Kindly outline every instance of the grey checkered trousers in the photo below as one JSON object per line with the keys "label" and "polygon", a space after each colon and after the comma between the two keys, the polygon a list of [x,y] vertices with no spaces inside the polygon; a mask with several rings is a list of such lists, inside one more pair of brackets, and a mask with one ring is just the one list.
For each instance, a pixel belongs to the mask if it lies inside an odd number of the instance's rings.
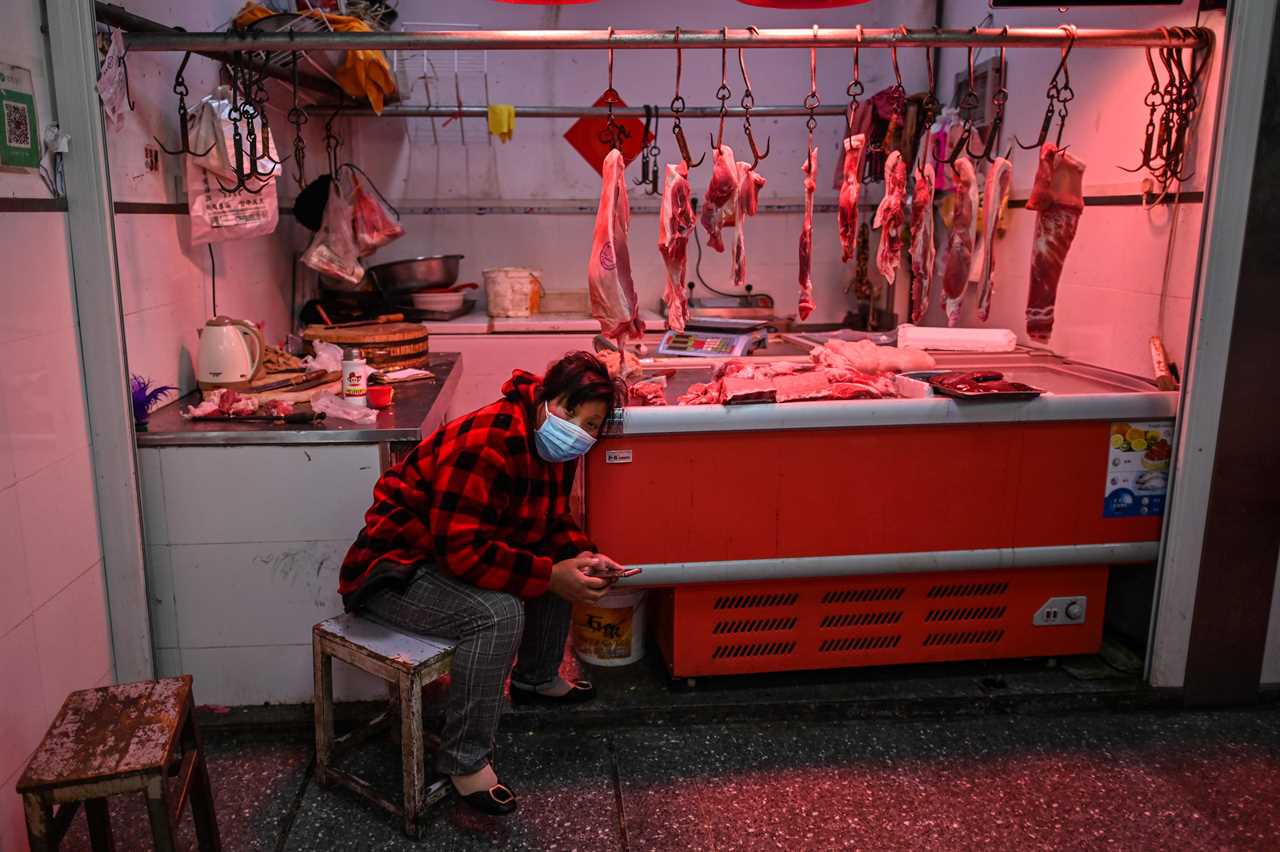
{"label": "grey checkered trousers", "polygon": [[383,588],[372,592],[360,606],[361,612],[401,630],[456,640],[441,748],[437,755],[436,770],[449,775],[474,773],[490,761],[503,701],[503,686],[518,652],[518,660],[513,679],[524,685],[539,686],[552,682],[559,673],[571,620],[572,604],[549,592],[528,602],[502,592],[478,589],[430,565],[419,568],[405,588]]}

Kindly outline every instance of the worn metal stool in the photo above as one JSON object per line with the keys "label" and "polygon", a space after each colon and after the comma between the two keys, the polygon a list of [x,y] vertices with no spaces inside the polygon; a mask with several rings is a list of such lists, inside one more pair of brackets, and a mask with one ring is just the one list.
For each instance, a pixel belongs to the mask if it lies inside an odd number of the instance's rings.
{"label": "worn metal stool", "polygon": [[[163,852],[175,849],[174,828],[189,797],[199,848],[203,852],[215,852],[221,849],[204,749],[194,717],[191,675],[176,678],[130,683],[70,693],[16,786],[24,801],[29,842],[32,852],[57,849],[80,805],[84,801],[93,851],[114,849],[106,801],[109,796],[145,790],[155,848]],[[171,795],[165,779],[178,775],[176,795]]]}
{"label": "worn metal stool", "polygon": [[[417,838],[423,810],[448,794],[448,780],[426,785],[422,688],[449,672],[454,648],[452,641],[403,633],[384,625],[348,613],[317,624],[313,629],[313,654],[315,685],[316,779],[322,785],[337,783],[402,819],[405,833]],[[388,682],[390,698],[388,709],[367,724],[340,737],[334,737],[332,662],[334,657]],[[399,715],[403,781],[403,805],[398,805],[384,798],[368,782],[332,764],[339,755],[389,727]]]}

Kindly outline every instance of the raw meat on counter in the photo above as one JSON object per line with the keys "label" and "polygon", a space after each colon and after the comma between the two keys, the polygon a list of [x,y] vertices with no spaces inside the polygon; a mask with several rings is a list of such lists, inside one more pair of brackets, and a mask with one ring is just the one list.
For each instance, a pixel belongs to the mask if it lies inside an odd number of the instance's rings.
{"label": "raw meat on counter", "polygon": [[991,300],[995,284],[995,258],[994,244],[1000,213],[1009,196],[1012,186],[1012,162],[1002,157],[997,157],[989,169],[987,174],[983,206],[983,249],[980,266],[978,302],[978,317],[986,323],[990,314]]}
{"label": "raw meat on counter", "polygon": [[813,287],[811,277],[812,251],[813,201],[816,188],[817,162],[818,152],[816,147],[810,147],[804,166],[804,215],[799,245],[799,289],[798,316],[801,321],[806,320],[815,307],[812,295]]}
{"label": "raw meat on counter", "polygon": [[606,349],[596,353],[596,357],[606,368],[611,376],[621,379],[625,382],[631,382],[639,379],[643,372],[639,359],[635,354],[629,351],[620,352],[615,350]]}
{"label": "raw meat on counter", "polygon": [[933,369],[936,365],[935,359],[925,351],[909,347],[883,347],[866,340],[854,342],[834,339],[826,341],[823,346],[814,348],[810,354],[814,362],[828,368],[847,369],[866,374],[904,372]]}
{"label": "raw meat on counter", "polygon": [[696,223],[692,205],[691,188],[687,178],[688,166],[683,160],[675,164],[668,164],[660,211],[658,247],[664,262],[667,278],[664,299],[667,306],[667,327],[676,331],[683,331],[688,318],[688,292],[685,285],[687,265],[687,243]]}
{"label": "raw meat on counter", "polygon": [[603,335],[617,341],[642,337],[645,325],[638,317],[638,302],[632,277],[627,240],[630,214],[626,188],[625,163],[621,152],[614,149],[604,158],[602,192],[594,230],[592,250],[588,268],[588,278],[592,315],[600,322]]}
{"label": "raw meat on counter", "polygon": [[903,247],[902,230],[904,219],[903,203],[906,190],[906,165],[899,151],[892,151],[886,160],[884,172],[885,184],[884,195],[877,209],[872,226],[882,230],[876,260],[877,269],[890,285],[895,281]]}
{"label": "raw meat on counter", "polygon": [[243,395],[232,389],[219,389],[211,392],[201,403],[189,407],[181,413],[184,418],[201,417],[224,417],[231,418],[255,415],[277,417],[284,417],[294,412],[293,403],[283,400],[273,399],[260,403],[257,397]]}
{"label": "raw meat on counter", "polygon": [[943,276],[944,304],[949,327],[957,326],[961,307],[971,268],[976,228],[977,188],[977,176],[971,161],[966,157],[960,156],[953,167],[953,175],[956,186],[956,198],[952,229],[948,237],[948,247]]}
{"label": "raw meat on counter", "polygon": [[667,384],[666,376],[660,375],[630,384],[627,389],[628,393],[627,406],[667,406],[665,395]]}
{"label": "raw meat on counter", "polygon": [[677,399],[677,405],[707,405],[718,404],[722,403],[721,392],[721,382],[717,380],[707,383],[699,383],[691,385],[688,391]]}
{"label": "raw meat on counter", "polygon": [[747,217],[756,215],[758,208],[758,192],[766,183],[765,179],[752,169],[751,165],[740,160],[737,164],[738,176],[738,187],[734,204],[734,216],[736,227],[735,242],[731,266],[731,277],[735,286],[742,286],[748,283],[747,278],[745,235],[745,224]]}
{"label": "raw meat on counter", "polygon": [[840,187],[838,199],[838,218],[839,232],[842,248],[842,262],[847,262],[853,257],[857,240],[858,220],[858,208],[861,192],[861,178],[866,142],[866,135],[856,134],[844,140],[843,180]]}
{"label": "raw meat on counter", "polygon": [[713,157],[713,170],[711,180],[704,198],[701,214],[701,222],[708,235],[708,246],[720,253],[725,249],[722,236],[722,228],[731,222],[733,213],[732,202],[738,190],[738,173],[733,151],[729,146],[722,144],[716,148]]}
{"label": "raw meat on counter", "polygon": [[1074,238],[1084,205],[1082,181],[1085,164],[1047,141],[1041,148],[1039,164],[1026,209],[1037,211],[1027,310],[1027,333],[1031,339],[1047,343],[1052,333],[1057,289],[1067,253]]}
{"label": "raw meat on counter", "polygon": [[928,161],[929,144],[922,146],[922,157],[915,171],[915,186],[912,203],[911,240],[910,250],[912,269],[912,323],[919,323],[927,310],[936,255],[934,236],[934,218],[933,203],[935,191],[935,171]]}

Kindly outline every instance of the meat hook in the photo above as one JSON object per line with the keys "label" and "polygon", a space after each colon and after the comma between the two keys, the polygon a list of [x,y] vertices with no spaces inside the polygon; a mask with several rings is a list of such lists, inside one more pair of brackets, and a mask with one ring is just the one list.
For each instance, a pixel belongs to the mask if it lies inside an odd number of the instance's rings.
{"label": "meat hook", "polygon": [[1144,145],[1141,153],[1141,161],[1138,167],[1131,169],[1121,166],[1117,166],[1123,171],[1134,173],[1144,170],[1155,170],[1155,163],[1159,158],[1155,150],[1156,136],[1156,125],[1155,116],[1161,104],[1161,90],[1160,79],[1152,57],[1151,48],[1147,47],[1145,53],[1145,57],[1152,79],[1152,84],[1144,98],[1144,105],[1148,107],[1149,116],[1144,135]]}
{"label": "meat hook", "polygon": [[1070,82],[1068,59],[1076,38],[1077,28],[1073,25],[1064,25],[1060,26],[1068,36],[1068,40],[1062,51],[1060,63],[1051,79],[1046,91],[1047,105],[1041,129],[1037,141],[1030,145],[1023,144],[1015,135],[1015,140],[1019,148],[1026,150],[1038,149],[1046,142],[1056,110],[1060,122],[1056,142],[1060,145],[1068,113],[1066,105],[1075,97]]}
{"label": "meat hook", "polygon": [[186,52],[177,71],[172,91],[178,98],[178,109],[177,113],[179,127],[180,143],[177,150],[170,150],[157,137],[153,137],[159,147],[166,153],[173,156],[188,154],[198,157],[204,157],[212,150],[217,141],[212,143],[204,152],[193,152],[190,147],[189,126],[189,114],[186,102],[186,97],[189,93],[189,88],[185,82],[184,71],[191,57],[191,52]]}
{"label": "meat hook", "polygon": [[[816,110],[821,104],[817,89],[816,70],[816,46],[810,46],[810,89],[804,100],[803,105],[808,112],[808,117],[805,122],[808,132],[808,148],[813,148],[813,135],[817,125]],[[813,36],[816,42],[819,36],[819,26],[815,24],[812,28]]]}
{"label": "meat hook", "polygon": [[[995,158],[993,152],[999,142],[1004,120],[1006,106],[1008,99],[1007,81],[1006,48],[1002,42],[996,71],[998,83],[998,87],[993,97],[994,114],[991,126],[988,133],[985,146],[981,152],[976,153],[966,144],[966,151],[971,158],[994,164]],[[1009,28],[1005,25],[1003,35],[1007,37]]]}
{"label": "meat hook", "polygon": [[[642,146],[641,157],[641,177],[633,180],[633,185],[640,186],[650,184],[650,164],[649,149],[646,143]],[[646,103],[643,107],[644,113],[644,127],[642,141],[646,141],[650,136],[652,126],[653,108]]]}
{"label": "meat hook", "polygon": [[853,58],[852,79],[846,89],[846,94],[850,98],[846,114],[846,131],[845,138],[850,138],[853,134],[853,124],[859,98],[864,94],[865,88],[860,79],[860,49],[864,34],[863,27],[860,23],[856,28],[856,42],[853,49]]}
{"label": "meat hook", "polygon": [[[718,150],[723,143],[723,138],[727,109],[727,103],[731,96],[731,91],[727,85],[727,48],[722,46],[721,57],[722,75],[721,82],[715,96],[720,103],[718,136],[710,137],[714,149]],[[722,27],[722,40],[727,42],[727,27]]]}
{"label": "meat hook", "polygon": [[980,105],[980,100],[975,87],[974,56],[974,48],[969,46],[967,54],[968,75],[965,93],[959,99],[958,105],[960,112],[969,114],[963,121],[960,135],[949,154],[943,161],[950,166],[954,166],[960,156],[967,153],[969,140],[974,132],[974,124],[975,118],[973,113]]}
{"label": "meat hook", "polygon": [[297,166],[295,178],[300,188],[305,186],[304,164],[305,156],[305,144],[302,132],[303,125],[307,123],[309,117],[305,110],[300,108],[298,102],[298,79],[297,56],[296,52],[291,55],[293,61],[291,74],[292,92],[292,104],[288,114],[288,121],[294,127],[295,135],[293,146],[293,158]]}
{"label": "meat hook", "polygon": [[680,27],[676,26],[673,41],[676,53],[675,92],[669,108],[673,117],[673,132],[682,158],[688,168],[697,168],[705,159],[705,152],[696,162],[692,160],[688,145],[681,124],[681,115],[686,109],[685,99],[680,94],[680,85],[682,73],[682,50],[679,46]]}
{"label": "meat hook", "polygon": [[[743,48],[738,48],[738,60],[744,84],[744,91],[741,101],[741,105],[744,111],[744,131],[753,156],[753,162],[751,166],[753,170],[758,166],[759,162],[768,157],[771,146],[771,137],[767,138],[765,150],[761,152],[754,137],[751,124],[751,111],[754,106],[754,99],[745,61]],[[753,26],[747,28],[754,36],[759,34],[758,29]]]}
{"label": "meat hook", "polygon": [[623,128],[617,123],[614,114],[614,105],[621,100],[619,93],[614,88],[613,82],[614,72],[614,49],[612,45],[615,29],[612,25],[608,30],[608,38],[609,46],[607,51],[608,77],[608,85],[604,97],[608,114],[606,127],[598,137],[600,142],[608,144],[615,150],[621,150],[622,142],[627,135]]}

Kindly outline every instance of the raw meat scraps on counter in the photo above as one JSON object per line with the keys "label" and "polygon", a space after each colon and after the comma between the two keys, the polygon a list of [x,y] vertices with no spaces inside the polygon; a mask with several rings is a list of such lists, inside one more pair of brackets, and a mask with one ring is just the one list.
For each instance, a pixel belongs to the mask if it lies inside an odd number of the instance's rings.
{"label": "raw meat scraps on counter", "polygon": [[643,336],[644,325],[638,316],[638,302],[632,277],[627,240],[630,214],[626,188],[625,163],[621,152],[615,149],[605,156],[600,204],[596,218],[591,255],[588,268],[588,279],[592,315],[600,322],[603,334],[618,342]]}
{"label": "raw meat scraps on counter", "polygon": [[903,246],[902,230],[904,219],[904,198],[906,190],[906,165],[899,151],[892,151],[887,158],[884,171],[885,183],[884,195],[873,220],[873,227],[881,229],[881,236],[876,261],[877,269],[889,285],[894,283],[900,263]]}
{"label": "raw meat scraps on counter", "polygon": [[667,384],[666,376],[660,375],[655,377],[645,379],[628,385],[627,406],[667,406],[667,401],[665,395]]}
{"label": "raw meat scraps on counter", "polygon": [[[985,322],[989,319],[992,297],[995,287],[995,241],[1001,209],[1007,202],[1012,186],[1012,163],[1003,157],[997,157],[988,171],[983,206],[983,251],[980,259],[978,303],[978,318]],[[979,263],[979,258],[975,258],[975,263]]]}
{"label": "raw meat scraps on counter", "polygon": [[801,321],[806,320],[814,309],[815,305],[812,294],[813,288],[811,277],[812,251],[813,201],[816,187],[817,163],[818,152],[816,147],[810,147],[804,166],[804,214],[799,246],[799,291],[798,314]]}
{"label": "raw meat scraps on counter", "polygon": [[826,341],[824,345],[813,349],[810,354],[815,363],[830,368],[843,368],[869,374],[885,372],[892,373],[933,369],[936,365],[935,359],[925,351],[909,347],[883,347],[866,340],[854,342],[835,339]]}
{"label": "raw meat scraps on counter", "polygon": [[688,167],[684,161],[668,164],[660,211],[658,247],[663,259],[666,272],[666,287],[664,298],[667,308],[667,327],[676,331],[683,331],[688,318],[688,292],[685,285],[687,265],[687,243],[696,223],[692,205],[691,188],[687,178]]}
{"label": "raw meat scraps on counter", "polygon": [[181,413],[184,418],[201,417],[225,417],[230,418],[254,415],[280,417],[293,413],[294,407],[290,401],[271,399],[260,404],[257,397],[243,395],[232,389],[218,389],[209,393],[201,403],[189,407]]}
{"label": "raw meat scraps on counter", "polygon": [[971,267],[976,229],[977,187],[977,176],[971,161],[966,157],[960,156],[954,165],[953,174],[956,186],[954,211],[951,231],[948,236],[948,245],[943,277],[944,305],[949,328],[957,325]]}
{"label": "raw meat scraps on counter", "polygon": [[915,171],[915,186],[912,203],[911,240],[910,248],[912,271],[911,300],[912,304],[912,322],[919,324],[928,308],[931,283],[935,267],[936,249],[934,239],[934,216],[933,203],[935,191],[935,171],[928,161],[929,145],[923,144],[920,162]]}
{"label": "raw meat scraps on counter", "polygon": [[765,184],[767,180],[753,170],[750,164],[743,162],[737,162],[738,188],[734,203],[734,215],[736,227],[735,243],[731,261],[731,277],[735,286],[742,286],[748,283],[747,276],[745,234],[745,225],[747,217],[756,215],[758,208],[758,192]]}
{"label": "raw meat scraps on counter", "polygon": [[858,220],[858,209],[861,193],[861,179],[866,142],[866,135],[856,134],[844,140],[843,180],[840,187],[838,198],[838,218],[839,232],[842,248],[842,262],[847,262],[853,257],[857,240]]}
{"label": "raw meat scraps on counter", "polygon": [[1084,207],[1082,181],[1085,164],[1048,141],[1042,146],[1038,168],[1026,209],[1037,211],[1027,310],[1027,333],[1031,339],[1047,343],[1052,333],[1057,289],[1067,253],[1075,236],[1079,219]]}
{"label": "raw meat scraps on counter", "polygon": [[607,349],[596,353],[596,357],[606,368],[611,376],[621,379],[625,382],[631,382],[639,379],[643,372],[639,359],[634,353],[627,351],[620,352]]}
{"label": "raw meat scraps on counter", "polygon": [[721,392],[721,383],[718,379],[708,383],[699,383],[691,385],[688,391],[677,399],[677,405],[707,405],[718,404],[722,403]]}
{"label": "raw meat scraps on counter", "polygon": [[733,151],[729,146],[722,144],[716,148],[713,157],[713,170],[711,180],[704,198],[701,214],[701,222],[708,235],[708,246],[718,252],[723,252],[725,248],[722,236],[723,227],[732,222],[733,210],[732,202],[738,190],[738,173]]}

